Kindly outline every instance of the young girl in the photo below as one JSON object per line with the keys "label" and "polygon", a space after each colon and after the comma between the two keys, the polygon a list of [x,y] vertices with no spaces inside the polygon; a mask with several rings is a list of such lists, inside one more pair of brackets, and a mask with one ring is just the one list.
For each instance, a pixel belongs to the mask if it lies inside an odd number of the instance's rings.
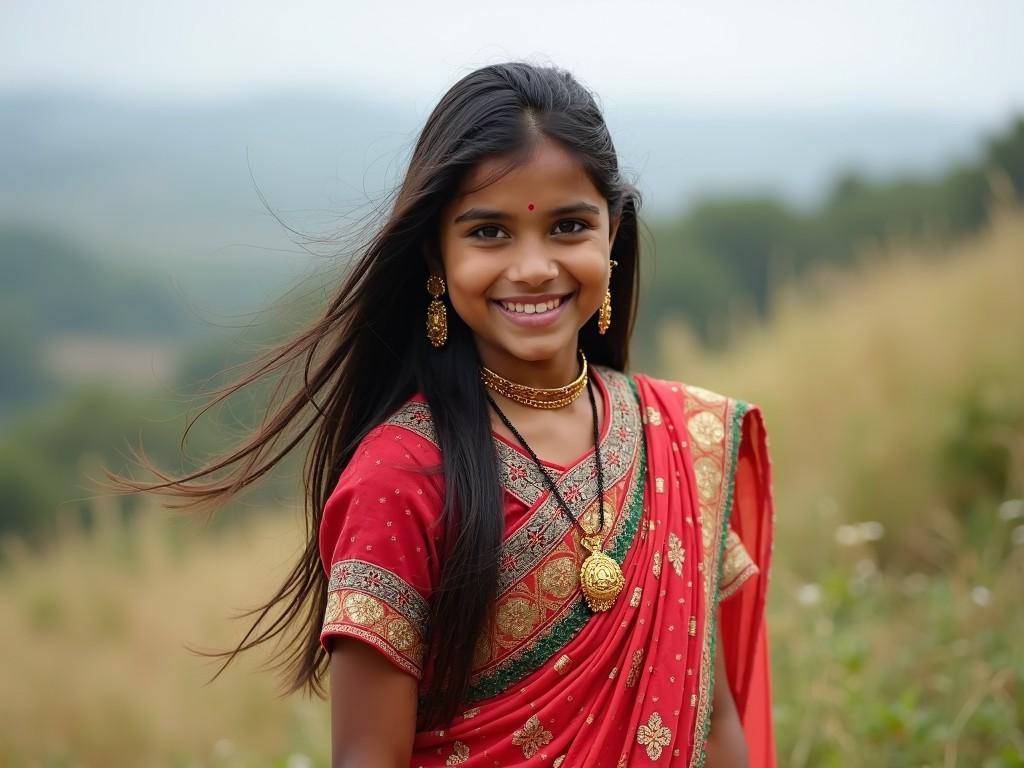
{"label": "young girl", "polygon": [[[755,406],[692,385],[625,371],[637,304],[639,192],[621,178],[614,146],[594,97],[565,71],[520,62],[483,67],[457,82],[429,115],[389,217],[315,323],[268,360],[259,373],[299,363],[306,383],[248,444],[195,474],[145,487],[207,500],[224,498],[263,474],[305,434],[314,431],[306,477],[311,536],[301,561],[228,658],[295,628],[295,638],[284,658],[292,688],[313,688],[329,673],[334,766],[382,766],[773,766],[774,760],[764,609],[774,521],[763,417]],[[265,456],[286,428],[298,423],[298,436],[282,450]]]}

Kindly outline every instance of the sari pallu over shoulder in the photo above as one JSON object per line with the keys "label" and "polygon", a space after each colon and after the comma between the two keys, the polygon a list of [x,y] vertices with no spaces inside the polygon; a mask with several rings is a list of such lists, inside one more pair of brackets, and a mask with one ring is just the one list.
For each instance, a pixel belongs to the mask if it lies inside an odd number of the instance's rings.
{"label": "sari pallu over shoulder", "polygon": [[[770,717],[753,715],[768,697],[762,613],[771,542],[768,468],[759,413],[754,407],[694,387],[594,366],[608,404],[602,442],[610,520],[605,529],[605,551],[620,563],[627,584],[609,611],[591,614],[577,583],[579,566],[586,553],[526,456],[496,441],[507,506],[496,627],[478,646],[471,696],[462,712],[445,729],[416,733],[412,766],[564,766],[702,765],[711,712],[716,608],[726,587],[721,616],[728,672],[751,747],[751,765],[775,765],[769,751],[755,754],[754,737],[771,746]],[[334,569],[346,591],[330,601],[325,631],[361,637],[392,657],[404,654],[420,669],[413,642],[420,637],[437,561],[424,571],[415,558],[431,549],[433,536],[410,525],[435,513],[433,500],[419,512],[416,506],[383,520],[380,537],[361,530],[355,540],[329,532],[322,551],[334,553]],[[354,478],[375,479],[360,509],[387,510],[395,499],[425,500],[432,489],[403,485],[405,475],[382,474],[389,450],[406,459],[416,450],[433,451],[429,409],[414,400],[393,417]],[[555,476],[561,492],[593,530],[598,519],[594,456],[587,456]],[[374,561],[386,579],[352,568],[354,554]],[[747,547],[750,559],[742,570],[723,566],[727,559]],[[414,587],[423,600],[390,588],[396,578]],[[399,545],[400,562],[384,562]]]}
{"label": "sari pallu over shoulder", "polygon": [[[698,509],[704,559],[699,567],[704,585],[701,596],[704,604],[697,621],[702,623],[701,689],[698,695],[694,745],[689,765],[704,766],[704,747],[710,728],[710,707],[715,684],[729,684],[745,732],[751,768],[773,768],[776,764],[772,719],[767,637],[764,615],[775,522],[766,434],[760,409],[745,401],[729,398],[700,387],[638,375],[641,390],[650,386],[650,400],[663,402],[678,426],[669,429],[674,433],[673,451],[682,455],[696,493],[690,504]],[[714,680],[715,653],[723,653],[728,680]],[[716,620],[720,618],[723,647],[716,650]],[[653,422],[662,414],[648,410]]]}

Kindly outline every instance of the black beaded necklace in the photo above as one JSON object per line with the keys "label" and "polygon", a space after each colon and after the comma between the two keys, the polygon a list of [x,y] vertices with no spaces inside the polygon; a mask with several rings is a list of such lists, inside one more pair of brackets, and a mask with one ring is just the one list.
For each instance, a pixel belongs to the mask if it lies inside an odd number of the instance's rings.
{"label": "black beaded necklace", "polygon": [[624,579],[618,564],[602,551],[601,540],[605,525],[605,497],[603,467],[601,462],[598,416],[592,381],[588,376],[587,389],[592,411],[593,433],[598,485],[598,504],[600,512],[600,528],[594,533],[587,532],[579,518],[574,515],[549,474],[534,451],[506,416],[485,388],[485,395],[499,417],[527,451],[543,475],[547,484],[567,516],[581,531],[581,545],[591,553],[583,562],[580,574],[581,585],[589,607],[595,611],[605,611],[611,606],[624,585]]}
{"label": "black beaded necklace", "polygon": [[556,485],[536,454],[486,390],[485,393],[488,400],[506,426],[515,436],[530,455],[532,459],[542,473],[550,489],[571,521],[577,525],[584,536],[592,536],[601,533],[604,529],[605,522],[604,515],[604,480],[600,449],[598,416],[596,402],[592,383],[589,377],[586,384],[593,417],[593,434],[598,483],[600,515],[601,522],[598,531],[592,534],[585,529],[579,519],[573,515],[572,511],[561,495]]}

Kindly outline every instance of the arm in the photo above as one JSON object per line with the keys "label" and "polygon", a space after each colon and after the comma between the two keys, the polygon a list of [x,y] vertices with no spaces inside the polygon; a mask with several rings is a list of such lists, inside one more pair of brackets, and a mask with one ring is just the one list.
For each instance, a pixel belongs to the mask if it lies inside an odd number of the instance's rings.
{"label": "arm", "polygon": [[729,683],[723,654],[721,650],[723,643],[719,624],[717,631],[715,658],[715,683],[713,697],[711,725],[706,746],[707,768],[745,768],[749,765],[747,749],[743,728],[733,698]]}
{"label": "arm", "polygon": [[330,694],[332,749],[332,768],[407,768],[410,764],[414,739],[417,701],[417,679],[391,663],[377,650],[352,637],[335,637],[330,644]]}

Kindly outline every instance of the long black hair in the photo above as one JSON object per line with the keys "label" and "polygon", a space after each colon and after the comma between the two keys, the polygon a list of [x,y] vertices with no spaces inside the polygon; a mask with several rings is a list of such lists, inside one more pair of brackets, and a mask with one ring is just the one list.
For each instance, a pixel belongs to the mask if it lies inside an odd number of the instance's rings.
{"label": "long black hair", "polygon": [[429,268],[440,263],[439,218],[470,171],[487,158],[508,157],[512,166],[540,140],[553,140],[576,157],[608,204],[610,218],[621,217],[610,257],[619,262],[610,279],[614,321],[606,334],[598,334],[596,316],[580,330],[579,342],[590,362],[625,371],[636,314],[639,275],[638,190],[621,175],[615,148],[595,97],[569,73],[556,67],[510,62],[478,68],[455,83],[432,111],[421,132],[387,220],[360,253],[323,311],[303,330],[256,362],[253,373],[226,387],[195,418],[249,384],[277,373],[301,374],[301,386],[269,412],[260,429],[225,455],[182,477],[167,476],[141,458],[162,481],[149,483],[107,474],[122,487],[184,497],[183,506],[218,505],[262,476],[312,432],[304,479],[308,540],[299,561],[271,599],[251,612],[253,623],[236,648],[222,653],[225,666],[240,652],[273,640],[288,690],[308,689],[322,695],[327,658],[318,640],[329,586],[319,556],[318,533],[323,507],[362,438],[420,389],[428,401],[440,449],[445,482],[444,543],[440,582],[433,596],[424,647],[432,669],[419,713],[422,727],[431,728],[451,722],[468,691],[476,639],[489,628],[497,595],[498,555],[503,536],[502,498],[485,392],[478,373],[480,363],[470,328],[448,307],[449,340],[442,349],[431,346],[424,332]]}

